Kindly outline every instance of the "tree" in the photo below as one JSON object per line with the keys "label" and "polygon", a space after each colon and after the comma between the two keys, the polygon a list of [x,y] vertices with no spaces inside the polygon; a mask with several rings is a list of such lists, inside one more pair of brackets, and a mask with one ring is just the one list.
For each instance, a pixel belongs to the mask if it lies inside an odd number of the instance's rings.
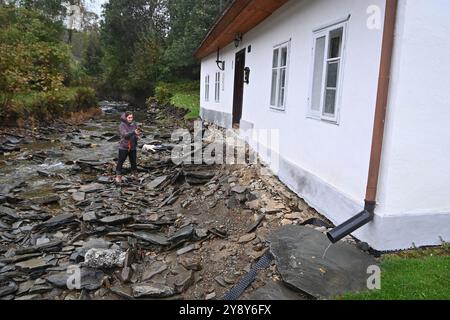
{"label": "tree", "polygon": [[218,15],[229,2],[229,0],[186,0],[182,1],[178,0],[168,0],[168,10],[170,18],[170,31],[167,41],[167,48],[164,53],[162,75],[165,80],[173,80],[181,77],[195,79],[199,77],[199,64],[193,57],[193,53],[211,26]]}

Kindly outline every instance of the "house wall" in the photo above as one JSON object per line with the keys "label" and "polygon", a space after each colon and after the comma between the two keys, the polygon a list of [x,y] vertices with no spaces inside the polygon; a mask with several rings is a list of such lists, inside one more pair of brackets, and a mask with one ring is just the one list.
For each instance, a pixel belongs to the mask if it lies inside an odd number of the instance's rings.
{"label": "house wall", "polygon": [[401,237],[403,246],[430,244],[440,244],[441,240],[450,241],[450,128],[448,121],[450,117],[450,91],[448,87],[450,80],[450,64],[448,57],[450,50],[450,2],[445,0],[400,0],[392,69],[392,74],[380,179],[377,213],[389,220],[400,216],[404,217],[404,221],[415,220],[415,224],[394,224],[384,238],[383,242],[398,242],[397,238]]}
{"label": "house wall", "polygon": [[[385,0],[315,0],[289,1],[262,23],[243,36],[243,44],[236,49],[233,43],[221,50],[221,59],[226,60],[225,91],[221,93],[221,103],[214,103],[214,77],[216,56],[212,55],[202,60],[201,116],[229,128],[231,124],[234,72],[234,53],[251,44],[252,51],[246,55],[246,65],[251,69],[250,83],[244,87],[244,99],[241,129],[279,129],[278,163],[270,166],[281,180],[319,212],[336,224],[340,224],[363,209],[366,187],[380,60]],[[442,24],[436,29],[438,38],[448,37],[444,25],[446,0],[436,0],[431,7],[428,0],[400,0],[399,16],[396,37],[406,37],[406,43],[395,47],[394,68],[391,91],[387,128],[380,183],[380,193],[374,221],[352,234],[379,250],[387,250],[411,247],[413,241],[417,245],[436,244],[436,231],[444,236],[449,216],[441,213],[450,210],[444,192],[449,190],[448,167],[443,162],[450,149],[442,150],[442,139],[450,136],[442,123],[450,110],[447,104],[449,91],[442,87],[449,82],[442,78],[437,79],[450,42],[444,44],[431,41],[425,36],[435,29],[434,20]],[[314,29],[345,17],[349,16],[343,66],[342,92],[337,124],[313,119],[307,117],[313,60],[312,53]],[[269,107],[270,98],[272,47],[290,39],[286,111],[276,111]],[[374,6],[380,9],[381,29],[369,29],[366,22],[371,16],[367,9]],[[425,95],[421,95],[424,74],[440,84],[431,90],[432,101]],[[244,136],[266,161],[264,141],[247,137]],[[210,102],[205,102],[203,81],[205,74],[210,74]],[[432,61],[423,43],[440,48],[440,54]],[[424,168],[424,160],[433,163],[433,169],[429,168],[418,174],[419,168]],[[410,65],[428,60],[429,65],[411,69]],[[421,126],[427,133],[417,137],[417,129]],[[428,211],[432,216],[416,215]],[[432,193],[429,199],[423,199],[423,195]],[[414,111],[409,113],[412,103]],[[418,142],[422,150],[416,147]],[[414,229],[419,224],[423,227]]]}

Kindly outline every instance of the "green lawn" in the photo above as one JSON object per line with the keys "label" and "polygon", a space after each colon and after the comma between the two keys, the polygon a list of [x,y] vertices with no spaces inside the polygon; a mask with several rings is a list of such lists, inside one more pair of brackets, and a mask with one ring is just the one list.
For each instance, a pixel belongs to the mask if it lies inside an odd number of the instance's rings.
{"label": "green lawn", "polygon": [[187,82],[169,83],[162,83],[158,84],[161,85],[168,89],[172,96],[170,100],[171,104],[177,107],[190,110],[186,116],[186,119],[193,119],[198,118],[200,109],[200,89],[198,81],[191,81]]}
{"label": "green lawn", "polygon": [[423,299],[450,300],[450,254],[448,246],[444,246],[437,249],[422,249],[384,256],[381,263],[381,290],[347,294],[338,299],[353,300],[419,300]]}

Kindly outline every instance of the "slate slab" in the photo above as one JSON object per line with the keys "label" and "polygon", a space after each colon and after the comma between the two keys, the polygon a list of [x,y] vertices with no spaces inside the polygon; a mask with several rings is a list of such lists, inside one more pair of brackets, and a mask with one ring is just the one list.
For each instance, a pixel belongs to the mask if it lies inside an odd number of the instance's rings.
{"label": "slate slab", "polygon": [[367,280],[369,276],[367,272],[369,266],[377,265],[377,261],[372,256],[359,250],[354,246],[343,242],[339,242],[330,246],[330,242],[324,234],[309,227],[294,225],[286,225],[268,237],[270,244],[270,249],[275,258],[276,264],[284,282],[288,285],[319,299],[332,298],[347,292],[367,291]]}
{"label": "slate slab", "polygon": [[300,294],[286,287],[282,282],[278,281],[274,282],[275,281],[270,281],[270,282],[253,292],[246,300],[306,300],[306,298]]}

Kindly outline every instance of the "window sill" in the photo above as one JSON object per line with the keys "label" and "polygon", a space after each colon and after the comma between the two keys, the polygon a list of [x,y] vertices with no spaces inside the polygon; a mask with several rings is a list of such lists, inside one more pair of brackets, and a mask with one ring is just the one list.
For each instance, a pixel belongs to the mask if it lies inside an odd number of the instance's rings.
{"label": "window sill", "polygon": [[278,108],[273,106],[269,106],[270,111],[278,112],[281,113],[285,113],[286,109],[287,108]]}
{"label": "window sill", "polygon": [[321,116],[307,115],[306,118],[309,119],[323,122],[338,126],[339,126],[339,120],[332,120],[328,119],[319,117]]}

